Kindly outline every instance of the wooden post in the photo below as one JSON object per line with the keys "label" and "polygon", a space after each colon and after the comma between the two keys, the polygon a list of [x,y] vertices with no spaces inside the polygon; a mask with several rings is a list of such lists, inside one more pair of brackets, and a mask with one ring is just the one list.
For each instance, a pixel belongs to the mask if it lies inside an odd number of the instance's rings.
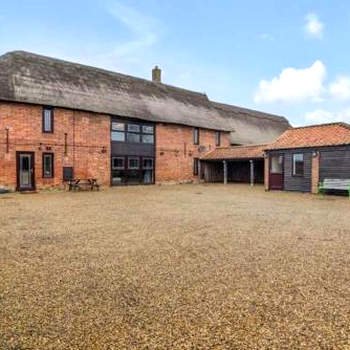
{"label": "wooden post", "polygon": [[254,178],[254,161],[252,160],[250,160],[250,185],[253,186],[254,186],[255,179]]}
{"label": "wooden post", "polygon": [[227,182],[227,161],[224,160],[223,162],[224,178],[224,183],[226,186]]}

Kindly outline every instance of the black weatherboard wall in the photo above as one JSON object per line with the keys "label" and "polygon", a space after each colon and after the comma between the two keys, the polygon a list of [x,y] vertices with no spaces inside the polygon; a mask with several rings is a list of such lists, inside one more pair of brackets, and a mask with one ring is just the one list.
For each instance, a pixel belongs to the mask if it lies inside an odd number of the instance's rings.
{"label": "black weatherboard wall", "polygon": [[[290,149],[286,150],[274,151],[269,154],[274,155],[279,154],[284,155],[284,190],[288,191],[311,192],[311,179],[312,149]],[[304,172],[303,176],[293,176],[292,169],[293,171],[293,154],[298,154],[301,153],[304,155]]]}
{"label": "black weatherboard wall", "polygon": [[[284,190],[290,191],[311,192],[312,156],[318,152],[319,154],[319,181],[323,181],[325,179],[350,179],[350,145],[343,146],[338,146],[316,147],[270,151],[269,155],[281,154],[284,155]],[[292,176],[292,154],[304,153],[304,176]]]}
{"label": "black weatherboard wall", "polygon": [[320,182],[327,178],[332,179],[350,179],[350,145],[345,146],[337,147],[327,147],[320,149]]}

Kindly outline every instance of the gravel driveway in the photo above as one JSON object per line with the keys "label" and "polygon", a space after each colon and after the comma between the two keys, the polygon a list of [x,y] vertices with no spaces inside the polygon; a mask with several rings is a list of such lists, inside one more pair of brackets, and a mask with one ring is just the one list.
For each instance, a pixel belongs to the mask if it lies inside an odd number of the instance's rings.
{"label": "gravel driveway", "polygon": [[243,185],[180,185],[113,188],[99,192],[69,193],[9,194],[0,196],[0,349],[10,350],[33,349],[331,349],[350,349],[350,202],[347,198],[328,196],[321,198],[309,194],[266,192],[259,186],[253,188]]}

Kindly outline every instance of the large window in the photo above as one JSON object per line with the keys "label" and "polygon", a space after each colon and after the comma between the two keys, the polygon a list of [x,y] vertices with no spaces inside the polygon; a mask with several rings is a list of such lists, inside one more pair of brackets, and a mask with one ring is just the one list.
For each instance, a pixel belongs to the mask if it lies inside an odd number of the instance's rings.
{"label": "large window", "polygon": [[283,172],[283,156],[281,155],[275,155],[271,157],[271,173],[274,174],[282,174]]}
{"label": "large window", "polygon": [[111,140],[118,142],[137,143],[154,144],[154,125],[145,125],[140,123],[130,122],[131,123],[125,122],[119,122],[113,121],[111,124]]}
{"label": "large window", "polygon": [[53,133],[54,127],[54,117],[53,108],[49,107],[44,107],[42,113],[42,129],[44,133]]}
{"label": "large window", "polygon": [[215,143],[218,148],[221,144],[221,135],[220,131],[216,131],[215,134]]}
{"label": "large window", "polygon": [[304,156],[301,152],[300,154],[293,154],[293,176],[303,176],[304,174]]}
{"label": "large window", "polygon": [[43,178],[53,178],[54,176],[54,157],[53,153],[43,153]]}
{"label": "large window", "polygon": [[145,157],[127,156],[123,157],[121,156],[112,157],[112,185],[141,184],[150,184],[154,183],[154,157]]}
{"label": "large window", "polygon": [[194,145],[199,145],[200,139],[200,133],[199,128],[194,128],[193,131],[193,141]]}

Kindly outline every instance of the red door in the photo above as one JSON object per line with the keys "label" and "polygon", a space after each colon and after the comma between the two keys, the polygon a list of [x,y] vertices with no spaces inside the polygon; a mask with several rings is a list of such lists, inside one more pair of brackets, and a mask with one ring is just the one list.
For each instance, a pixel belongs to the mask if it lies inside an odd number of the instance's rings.
{"label": "red door", "polygon": [[274,155],[270,156],[270,161],[269,184],[269,188],[272,190],[283,190],[284,178],[284,156],[280,154],[278,155]]}

